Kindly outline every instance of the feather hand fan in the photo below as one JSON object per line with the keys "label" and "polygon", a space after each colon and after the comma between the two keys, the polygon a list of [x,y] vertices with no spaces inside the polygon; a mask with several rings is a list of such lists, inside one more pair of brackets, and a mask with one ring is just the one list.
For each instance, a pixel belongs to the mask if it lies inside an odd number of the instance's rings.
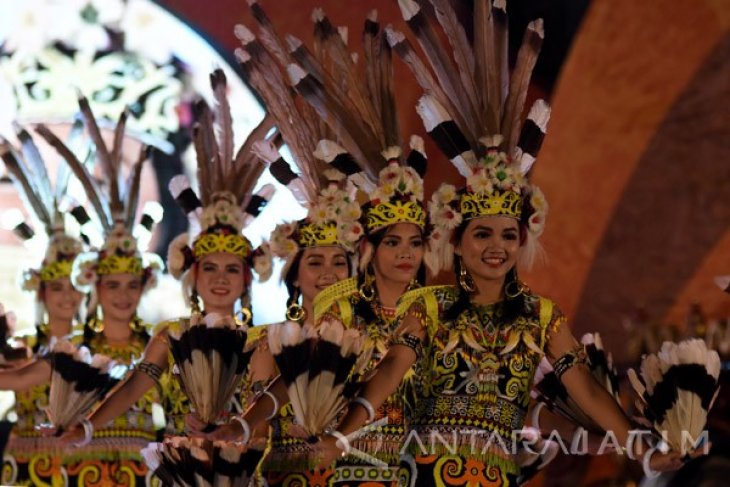
{"label": "feather hand fan", "polygon": [[202,439],[183,437],[171,437],[160,443],[151,443],[140,452],[150,470],[166,485],[201,487],[247,487],[256,468],[263,455],[263,451],[250,449],[243,445],[231,442],[212,442]]}
{"label": "feather hand fan", "polygon": [[517,439],[518,443],[516,458],[516,462],[520,467],[520,474],[517,480],[517,485],[523,485],[534,477],[556,457],[560,448],[557,442],[547,439],[542,438],[540,431],[535,428],[526,427],[519,431]]}
{"label": "feather hand fan", "polygon": [[205,316],[194,314],[191,319],[181,321],[179,328],[170,331],[170,347],[179,373],[178,377],[185,392],[200,419],[212,425],[226,409],[248,366],[252,351],[245,351],[247,336],[246,328],[235,323],[232,318],[224,318],[217,314],[212,313]]}
{"label": "feather hand fan", "polygon": [[[569,395],[565,387],[555,373],[549,362],[544,357],[535,376],[532,397],[547,405],[549,409],[564,417],[576,425],[590,432],[602,434],[604,430],[581,409]],[[618,393],[618,378],[610,355],[603,350],[601,338],[598,333],[584,335],[581,340],[587,355],[587,365],[596,381],[603,386],[612,397],[620,404]]]}
{"label": "feather hand fan", "polygon": [[297,422],[305,431],[307,436],[312,440],[326,429],[335,419],[338,413],[347,403],[354,390],[354,386],[372,354],[372,347],[365,347],[365,336],[355,329],[345,329],[340,321],[325,321],[315,328],[308,325],[302,326],[293,322],[270,326],[268,330],[270,349],[287,387],[289,396]]}
{"label": "feather hand fan", "polygon": [[718,382],[721,363],[717,352],[709,349],[704,341],[699,339],[690,339],[677,343],[665,341],[658,353],[645,356],[641,362],[640,377],[632,368],[628,373],[632,385],[639,397],[637,406],[645,418],[665,441],[672,450],[686,453],[690,453],[699,446],[694,442],[700,438],[707,422],[707,416],[719,391]]}
{"label": "feather hand fan", "polygon": [[126,372],[127,368],[116,364],[113,360],[106,356],[99,354],[91,355],[87,347],[81,347],[77,348],[67,340],[61,339],[52,343],[49,358],[51,362],[52,370],[49,397],[49,404],[46,411],[50,421],[59,434],[80,421],[97,401],[103,398],[112,387],[117,384]]}
{"label": "feather hand fan", "polygon": [[23,346],[18,346],[12,342],[12,336],[14,332],[15,316],[11,311],[6,313],[2,304],[0,304],[0,365],[4,365],[10,363],[30,358],[31,354],[31,350],[27,347]]}

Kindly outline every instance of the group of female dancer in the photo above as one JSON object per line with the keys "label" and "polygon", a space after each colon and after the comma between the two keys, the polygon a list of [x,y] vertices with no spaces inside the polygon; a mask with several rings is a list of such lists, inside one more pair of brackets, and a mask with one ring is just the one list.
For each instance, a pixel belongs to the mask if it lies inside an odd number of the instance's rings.
{"label": "group of female dancer", "polygon": [[[131,233],[136,210],[134,197],[124,202],[119,194],[134,194],[139,178],[130,178],[131,188],[122,189],[118,148],[104,146],[92,115],[85,109],[85,124],[104,168],[109,196],[100,199],[93,181],[84,182],[105,231],[105,245],[97,253],[82,253],[83,242],[65,233],[56,202],[48,210],[54,219],[43,220],[51,237],[43,266],[31,276],[44,319],[37,327],[36,358],[18,369],[0,372],[0,389],[18,390],[16,410],[20,419],[5,452],[3,482],[35,485],[145,485],[154,482],[139,452],[149,442],[165,434],[195,435],[218,441],[248,441],[249,448],[267,449],[255,480],[266,485],[517,485],[520,466],[513,451],[503,448],[525,424],[536,366],[546,356],[574,400],[606,431],[613,431],[626,452],[653,471],[678,469],[679,452],[656,453],[640,442],[630,442],[630,424],[618,406],[590,375],[564,316],[553,302],[534,293],[518,277],[518,264],[531,262],[544,226],[548,203],[527,176],[542,137],[548,109],[539,101],[522,124],[525,86],[441,89],[432,78],[419,107],[427,130],[465,179],[459,187],[443,184],[425,204],[422,178],[427,173],[423,140],[409,138],[410,153],[406,156],[393,94],[392,66],[368,54],[363,60],[370,75],[363,80],[349,75],[357,71],[351,56],[336,57],[342,39],[323,15],[317,18],[325,58],[309,55],[304,72],[274,46],[278,39],[261,10],[256,15],[269,39],[266,47],[244,28],[236,29],[244,49],[239,53],[245,78],[263,99],[269,115],[236,156],[232,150],[232,135],[221,128],[222,139],[215,142],[211,113],[202,108],[197,136],[200,198],[189,187],[170,185],[175,196],[196,226],[171,244],[167,270],[181,280],[192,316],[158,324],[150,335],[135,314],[142,292],[152,284],[159,265],[145,261]],[[168,333],[197,315],[217,315],[249,324],[250,285],[255,270],[262,279],[270,268],[270,253],[286,262],[281,277],[289,293],[286,320],[316,327],[325,318],[366,334],[375,351],[369,363],[367,378],[335,424],[314,443],[302,438],[267,341],[267,326],[250,327],[247,347],[254,352],[235,406],[212,432],[195,416],[175,378]],[[43,358],[51,339],[69,336],[85,291],[92,295],[92,317],[86,322],[83,335],[71,339],[133,366],[122,382],[77,427],[46,439],[34,428],[44,420],[51,364]],[[309,209],[303,220],[278,224],[265,248],[254,249],[241,231],[258,213],[260,200],[253,195],[257,159],[267,162],[273,175]],[[473,58],[478,65],[455,82],[478,86],[487,81],[485,62],[497,71],[506,67]],[[293,172],[280,157],[265,128],[276,126],[299,171]],[[426,269],[454,271],[455,286],[425,286]],[[391,48],[372,17],[367,20],[365,41],[385,52]],[[39,131],[68,160],[75,157],[48,131]],[[214,94],[225,93],[225,79],[219,71],[211,76]],[[218,122],[226,119],[225,104],[219,99]],[[4,143],[3,159],[20,153]],[[398,47],[397,33],[389,32],[388,41]],[[341,106],[347,116],[326,110]],[[427,170],[437,176],[441,174],[437,164]],[[85,178],[76,160],[76,177]],[[474,40],[492,45],[491,37]]]}

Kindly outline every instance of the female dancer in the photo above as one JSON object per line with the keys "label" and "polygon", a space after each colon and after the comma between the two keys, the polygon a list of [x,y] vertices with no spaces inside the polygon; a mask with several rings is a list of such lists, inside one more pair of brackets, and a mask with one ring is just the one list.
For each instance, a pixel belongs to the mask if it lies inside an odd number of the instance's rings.
{"label": "female dancer", "polygon": [[[58,209],[59,203],[65,192],[68,179],[68,169],[64,167],[58,171],[55,191],[51,188],[48,175],[40,174],[38,178],[30,178],[30,167],[45,171],[44,162],[36,159],[37,148],[31,136],[21,127],[17,135],[23,144],[20,152],[3,140],[0,144],[0,152],[7,168],[29,204],[27,209],[35,214],[38,220],[42,222],[49,237],[46,253],[39,269],[29,269],[23,275],[23,289],[35,293],[38,311],[35,334],[25,340],[31,349],[36,360],[41,359],[48,351],[49,341],[53,338],[70,337],[84,295],[73,287],[70,279],[73,260],[83,249],[82,242],[66,232],[62,213]],[[26,364],[19,369],[0,372],[0,389],[16,390],[15,411],[17,418],[12,437],[8,443],[4,461],[2,483],[29,483],[33,474],[31,465],[50,465],[50,443],[40,436],[35,426],[48,420],[43,409],[48,406],[49,372],[46,361],[41,360],[39,365]],[[25,222],[16,227],[16,233],[26,240],[34,235],[31,227]],[[40,380],[29,381],[26,377],[34,370],[41,370]],[[78,134],[81,126],[75,126],[72,133]],[[83,212],[82,207],[74,213]]]}
{"label": "female dancer", "polygon": [[[202,137],[215,137],[209,110],[201,101],[200,117],[196,132],[198,152],[199,181],[202,195],[202,204],[183,176],[175,178],[170,185],[174,195],[200,232],[194,235],[190,244],[188,234],[180,235],[170,246],[168,257],[169,269],[172,275],[182,280],[185,297],[189,300],[194,315],[215,313],[234,320],[236,304],[240,302],[243,326],[250,322],[249,295],[253,269],[257,271],[260,279],[265,280],[271,273],[271,256],[266,246],[255,250],[242,232],[244,226],[257,216],[272,194],[265,186],[266,196],[250,194],[261,171],[250,151],[250,142],[245,143],[239,152],[248,158],[235,164],[230,160],[231,154],[208,154],[209,146],[202,146]],[[182,319],[191,321],[192,317],[159,323],[140,363],[119,388],[115,389],[89,417],[85,425],[86,431],[102,427],[122,414],[138,399],[158,384],[166,393],[165,409],[172,422],[167,433],[183,434],[183,418],[189,411],[188,403],[177,382],[166,373],[170,367],[172,359],[169,349],[168,332],[171,328],[181,326]],[[261,360],[262,353],[257,350],[251,360],[247,382],[268,381],[273,375],[273,369],[257,365]],[[216,96],[224,97],[226,82],[222,71],[216,71],[211,77]],[[84,437],[84,431],[77,429],[66,433],[60,440],[65,444],[71,444]],[[219,147],[225,148],[232,144],[232,133],[225,131]],[[247,345],[258,342],[255,336],[258,331],[256,327],[249,330]],[[210,168],[210,160],[221,160],[221,168]],[[264,135],[270,126],[266,118],[260,127]],[[219,113],[217,119],[221,120],[224,113]]]}
{"label": "female dancer", "polygon": [[[517,263],[529,264],[536,253],[537,239],[543,230],[548,206],[541,192],[525,179],[544,134],[549,108],[540,100],[534,105],[523,128],[520,121],[527,83],[542,37],[541,21],[530,23],[515,69],[521,75],[509,86],[505,69],[507,43],[500,42],[506,35],[505,12],[496,6],[490,16],[482,4],[475,5],[475,25],[490,24],[489,32],[474,36],[474,72],[462,72],[458,78],[441,63],[433,63],[441,81],[450,80],[456,83],[449,89],[431,84],[417,106],[428,131],[466,179],[463,189],[444,184],[432,197],[429,212],[434,227],[426,260],[436,271],[453,263],[457,285],[425,288],[405,294],[398,306],[402,317],[401,341],[390,350],[362,391],[360,396],[377,407],[398,387],[405,372],[415,365],[418,381],[414,381],[416,402],[405,412],[412,429],[403,447],[414,454],[418,485],[515,485],[520,469],[512,447],[525,419],[534,372],[542,356],[546,355],[571,396],[602,428],[613,433],[629,455],[644,459],[644,467],[665,470],[680,466],[679,453],[648,455],[641,442],[631,441],[630,424],[614,400],[589,374],[581,347],[572,336],[561,312],[552,302],[531,292],[517,277]],[[369,419],[363,408],[351,408],[340,425],[340,433],[350,434]],[[408,0],[399,4],[410,25],[422,27],[427,20],[416,3]],[[327,436],[323,441],[324,462],[336,454],[335,444],[347,451],[348,443]],[[416,31],[429,59],[434,59],[433,39],[425,37],[425,27]],[[402,38],[392,37],[400,54],[409,50]],[[439,20],[457,18],[447,4]],[[455,35],[453,22],[443,24],[447,35]],[[478,57],[483,52],[496,52],[498,56]]]}
{"label": "female dancer", "polygon": [[[129,198],[126,205],[120,198],[121,190],[130,195],[138,194],[139,177],[130,178],[130,188],[119,188],[119,175],[122,153],[120,147],[107,148],[99,133],[99,129],[86,101],[82,97],[80,104],[88,132],[94,143],[110,188],[109,198],[103,199],[97,185],[70,149],[43,125],[36,129],[63,157],[77,176],[82,181],[104,231],[105,240],[101,250],[78,255],[74,260],[71,272],[73,284],[77,289],[91,294],[89,310],[93,316],[85,325],[83,341],[95,353],[102,353],[127,366],[140,356],[149,336],[144,325],[136,315],[136,310],[143,291],[154,285],[156,272],[163,266],[156,256],[142,256],[130,232],[136,216],[137,200]],[[153,404],[160,401],[155,394],[141,400],[129,414],[113,425],[92,437],[89,431],[86,443],[69,454],[56,450],[54,457],[31,459],[28,470],[29,480],[33,485],[48,481],[63,485],[85,485],[91,481],[112,482],[116,485],[134,485],[144,481],[146,469],[138,450],[157,435],[152,415]],[[51,367],[47,361],[36,361],[14,375],[6,387],[17,389],[45,382],[50,379]],[[138,174],[146,157],[142,154],[133,170]],[[98,307],[103,312],[103,318],[96,314]]]}
{"label": "female dancer", "polygon": [[[320,294],[315,301],[314,320],[317,324],[324,316],[336,319],[367,334],[377,350],[370,367],[384,354],[393,337],[396,300],[409,288],[419,286],[424,273],[422,266],[425,214],[421,202],[423,195],[421,176],[415,169],[401,161],[401,149],[395,145],[400,138],[391,92],[385,93],[376,90],[392,90],[391,72],[387,69],[381,74],[386,81],[379,86],[358,86],[358,90],[343,90],[349,93],[365,93],[370,89],[377,91],[359,101],[358,106],[367,108],[377,128],[370,126],[362,119],[348,116],[351,126],[332,125],[333,132],[342,135],[341,140],[348,150],[328,140],[322,140],[317,145],[315,154],[335,168],[342,171],[369,196],[362,218],[366,239],[361,248],[360,276],[356,285],[347,281]],[[275,484],[309,485],[324,480],[351,484],[363,481],[395,485],[400,470],[398,453],[404,432],[400,402],[394,396],[392,401],[372,414],[388,423],[359,439],[358,445],[366,454],[373,455],[391,468],[373,468],[354,457],[346,459],[337,469],[324,473],[288,466],[297,473],[269,476],[268,480]],[[245,47],[241,55],[245,73],[267,103],[272,114],[289,86],[279,87],[275,82],[280,76],[274,55],[270,55],[251,33],[239,26],[236,32]],[[278,382],[270,387],[268,399],[261,398],[243,417],[253,425],[268,418],[268,412],[286,397]],[[411,142],[412,151],[406,162],[420,169],[426,169],[421,139],[415,138]],[[326,33],[326,42],[342,42],[325,17],[319,17],[317,33]],[[234,422],[209,436],[215,438],[233,438],[241,434],[241,423]],[[328,99],[327,106],[347,105],[349,100],[341,99],[341,92],[333,88],[318,94]],[[317,116],[311,114],[312,108],[304,107],[296,118],[304,126],[313,117],[312,127],[318,126]],[[371,37],[378,29],[374,19],[369,19],[366,25],[366,36]],[[265,20],[260,23],[269,40],[278,38]],[[366,70],[383,68],[386,52],[383,60],[367,58],[372,63]],[[307,59],[321,70],[330,69],[329,63]],[[266,18],[259,5],[254,3],[255,17],[260,20]],[[318,113],[325,120],[331,121],[337,118],[324,113]],[[375,99],[384,101],[382,107],[374,107]],[[373,44],[383,43],[381,36],[372,39]],[[314,460],[308,451],[309,468]],[[287,135],[282,127],[282,133],[288,145]],[[301,94],[310,100],[304,89]],[[280,469],[288,469],[282,462]]]}

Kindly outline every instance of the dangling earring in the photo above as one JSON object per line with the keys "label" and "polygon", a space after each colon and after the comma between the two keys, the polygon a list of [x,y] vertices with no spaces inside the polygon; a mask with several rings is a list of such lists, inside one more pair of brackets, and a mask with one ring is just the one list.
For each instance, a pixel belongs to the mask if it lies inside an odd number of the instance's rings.
{"label": "dangling earring", "polygon": [[286,311],[286,318],[290,321],[301,323],[305,320],[307,315],[306,311],[298,302],[300,293],[298,288],[295,288],[294,296],[290,299],[290,303]]}
{"label": "dangling earring", "polygon": [[460,256],[459,259],[459,266],[460,270],[458,279],[460,287],[469,293],[473,293],[476,289],[475,284],[472,277],[468,272]]}
{"label": "dangling earring", "polygon": [[375,298],[376,294],[375,289],[373,285],[375,279],[371,271],[371,266],[368,266],[365,272],[364,280],[359,289],[360,295],[365,301],[370,302]]}
{"label": "dangling earring", "polygon": [[201,309],[199,301],[199,297],[196,289],[193,289],[190,300],[191,312],[191,314],[201,314]]}
{"label": "dangling earring", "polygon": [[407,286],[406,292],[416,289],[420,287],[420,285],[419,281],[415,278],[413,278],[409,283],[408,288]]}
{"label": "dangling earring", "polygon": [[103,320],[99,319],[98,314],[98,310],[90,320],[89,319],[88,325],[91,330],[96,333],[102,333],[104,329],[104,325]]}
{"label": "dangling earring", "polygon": [[247,301],[247,296],[245,292],[240,298],[241,303],[241,307],[239,312],[241,316],[241,326],[248,326],[252,319],[252,313],[248,302]]}
{"label": "dangling earring", "polygon": [[[515,277],[515,279],[510,281],[505,284],[504,291],[505,296],[510,299],[514,299],[527,292],[529,288]],[[513,288],[510,287],[513,286]]]}
{"label": "dangling earring", "polygon": [[132,320],[131,319],[130,325],[130,329],[135,333],[140,333],[144,331],[145,329],[144,325],[141,319],[136,314]]}

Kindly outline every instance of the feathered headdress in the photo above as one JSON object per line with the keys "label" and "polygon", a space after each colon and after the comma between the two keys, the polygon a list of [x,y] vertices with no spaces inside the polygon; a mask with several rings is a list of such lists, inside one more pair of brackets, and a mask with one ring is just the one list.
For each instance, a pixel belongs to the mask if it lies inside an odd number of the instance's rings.
{"label": "feathered headdress", "polygon": [[645,419],[659,436],[663,438],[672,450],[688,454],[700,446],[696,442],[701,439],[707,420],[707,416],[719,391],[718,384],[721,364],[718,352],[708,349],[705,342],[699,339],[689,339],[679,343],[665,342],[658,353],[645,356],[641,364],[641,378],[632,368],[628,372],[628,377],[639,398],[636,404]]}
{"label": "feathered headdress", "polygon": [[253,189],[266,166],[252,151],[254,141],[263,139],[273,126],[271,118],[267,116],[251,133],[241,147],[234,154],[234,138],[230,108],[227,97],[227,82],[223,71],[219,69],[211,73],[210,80],[216,103],[214,113],[202,99],[197,105],[198,116],[193,129],[193,139],[197,157],[199,196],[193,191],[187,178],[183,175],[174,177],[170,182],[170,191],[188,217],[191,226],[190,231],[177,237],[170,246],[168,253],[168,268],[174,277],[179,278],[197,261],[207,254],[218,252],[227,252],[238,256],[250,267],[256,271],[261,281],[267,280],[271,273],[271,254],[266,243],[255,250],[248,239],[242,234],[242,230],[259,215],[274,194],[274,186],[266,185],[254,195]]}
{"label": "feathered headdress", "polygon": [[537,58],[544,34],[541,20],[530,22],[526,32],[510,79],[508,70],[508,45],[506,4],[504,0],[474,2],[473,21],[473,41],[469,42],[466,32],[448,0],[431,0],[438,21],[451,46],[450,50],[439,41],[439,35],[422,7],[426,0],[399,0],[400,11],[424,50],[426,61],[420,58],[403,34],[388,28],[386,32],[390,44],[411,69],[425,93],[418,103],[417,110],[429,133],[440,149],[466,179],[466,187],[459,190],[450,185],[443,185],[433,196],[429,206],[429,215],[434,226],[425,260],[433,273],[450,266],[454,255],[450,240],[453,230],[465,219],[488,215],[504,215],[516,218],[526,226],[528,236],[522,262],[530,265],[537,249],[537,239],[543,230],[548,206],[541,192],[526,179],[543,139],[550,111],[548,106],[542,99],[535,102],[524,125],[521,119],[531,73]]}
{"label": "feathered headdress", "polygon": [[[0,154],[10,175],[20,191],[27,209],[34,214],[44,227],[48,238],[46,253],[39,269],[29,269],[24,272],[22,285],[24,290],[35,291],[39,289],[40,283],[71,276],[73,260],[83,251],[83,244],[80,239],[68,233],[60,206],[65,199],[70,173],[68,167],[63,163],[59,165],[53,189],[46,165],[36,144],[31,135],[21,126],[16,125],[17,138],[21,142],[18,150],[6,140],[0,137]],[[21,220],[12,229],[23,240],[30,240],[35,234],[31,224]],[[71,129],[68,144],[72,146],[82,138],[83,125],[77,118]],[[83,207],[79,206],[69,210],[82,227],[90,220]],[[82,233],[81,238],[87,240]]]}
{"label": "feathered headdress", "polygon": [[[345,31],[336,29],[321,9],[315,9],[312,16],[315,25],[313,50],[308,49],[301,41],[291,36],[287,38],[289,54],[277,43],[269,41],[275,36],[266,36],[263,41],[266,46],[275,45],[272,51],[280,54],[280,62],[286,64],[291,84],[310,104],[338,137],[337,142],[325,139],[318,143],[315,155],[345,175],[368,196],[369,202],[364,206],[363,219],[366,233],[375,232],[389,225],[401,222],[413,223],[424,229],[426,216],[421,201],[423,197],[422,178],[425,171],[426,161],[422,140],[417,137],[411,139],[411,152],[405,160],[402,156],[402,141],[397,118],[392,67],[391,50],[380,30],[375,10],[370,14],[365,23],[363,35],[364,55],[364,71],[359,69],[347,47]],[[261,19],[261,8],[255,0],[249,0],[256,18]]]}
{"label": "feathered headdress", "polygon": [[251,31],[241,25],[236,26],[235,33],[243,45],[237,52],[245,78],[263,99],[293,157],[299,173],[293,171],[271,142],[256,142],[253,147],[255,152],[270,165],[270,172],[279,182],[288,187],[299,202],[308,209],[307,217],[299,221],[277,225],[270,238],[272,251],[276,256],[287,260],[281,275],[285,275],[299,249],[304,247],[340,245],[349,252],[354,252],[363,232],[359,219],[361,215],[360,207],[354,197],[354,188],[347,184],[342,173],[334,169],[317,157],[317,145],[319,141],[333,136],[313,109],[290,88],[284,68],[291,60],[263,11],[256,2],[252,2],[251,7],[259,23],[261,41],[255,37]]}
{"label": "feathered headdress", "polygon": [[[79,99],[79,106],[89,138],[94,145],[96,159],[104,178],[105,187],[100,186],[86,167],[77,157],[56,135],[43,125],[37,126],[37,131],[64,159],[77,179],[81,182],[89,202],[93,208],[101,225],[104,239],[101,249],[81,254],[75,259],[72,272],[72,281],[77,288],[86,292],[93,292],[99,275],[129,273],[143,277],[146,290],[156,285],[156,276],[164,268],[161,259],[155,254],[141,252],[133,235],[139,198],[142,167],[148,156],[147,146],[143,146],[125,182],[122,174],[123,156],[122,150],[128,113],[123,111],[114,129],[112,148],[107,146],[87,99],[81,95]],[[151,223],[154,219],[145,214],[140,221],[147,231],[151,231]],[[90,308],[95,307],[95,300],[91,300]]]}

